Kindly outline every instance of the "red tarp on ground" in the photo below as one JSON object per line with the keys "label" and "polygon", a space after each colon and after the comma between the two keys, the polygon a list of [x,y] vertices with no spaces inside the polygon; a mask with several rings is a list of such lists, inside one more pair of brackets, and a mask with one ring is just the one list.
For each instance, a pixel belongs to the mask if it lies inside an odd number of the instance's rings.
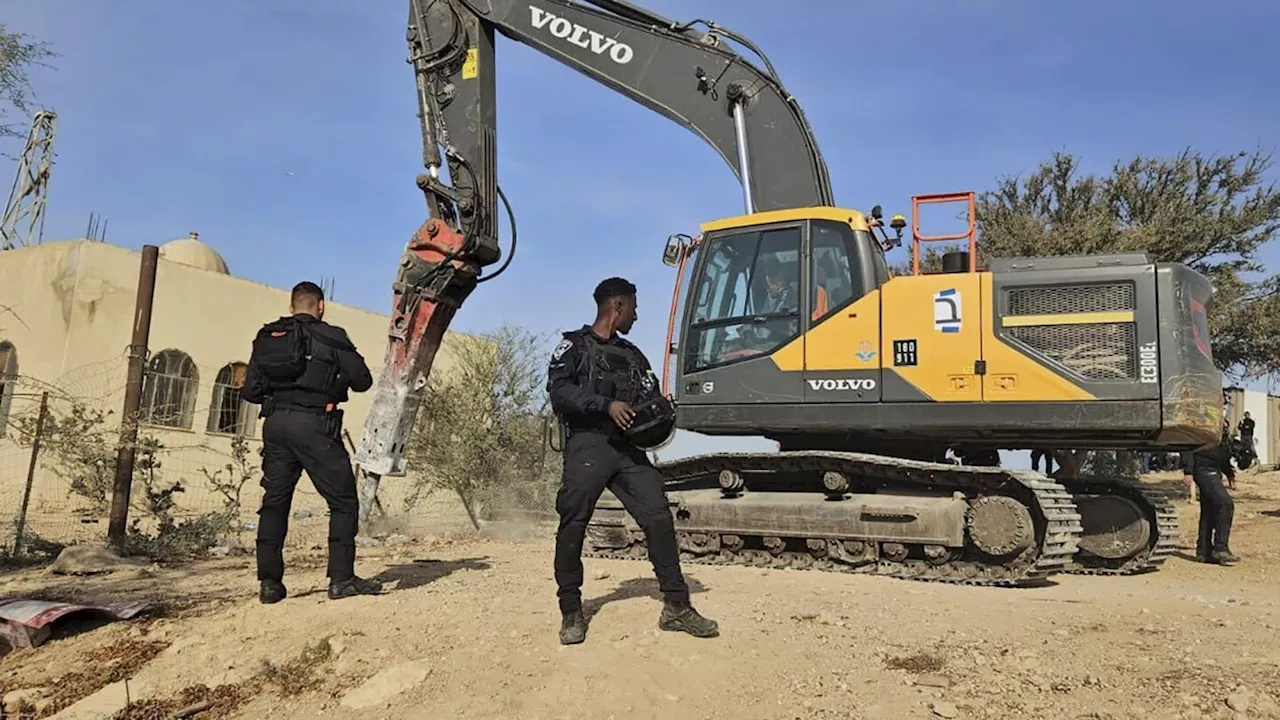
{"label": "red tarp on ground", "polygon": [[54,622],[71,614],[82,613],[94,613],[104,615],[113,620],[126,620],[135,616],[150,606],[150,601],[137,601],[100,606],[82,605],[18,598],[0,601],[0,617],[4,622],[0,626],[0,636],[14,648],[38,646],[49,637]]}

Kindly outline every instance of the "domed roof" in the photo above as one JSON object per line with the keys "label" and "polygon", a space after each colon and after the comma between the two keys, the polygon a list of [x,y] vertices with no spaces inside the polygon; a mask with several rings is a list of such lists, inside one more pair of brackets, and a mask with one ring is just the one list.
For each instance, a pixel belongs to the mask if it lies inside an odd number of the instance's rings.
{"label": "domed roof", "polygon": [[160,256],[171,261],[222,274],[229,274],[228,268],[222,257],[212,248],[198,240],[198,233],[193,232],[186,238],[176,239],[161,246],[159,250]]}

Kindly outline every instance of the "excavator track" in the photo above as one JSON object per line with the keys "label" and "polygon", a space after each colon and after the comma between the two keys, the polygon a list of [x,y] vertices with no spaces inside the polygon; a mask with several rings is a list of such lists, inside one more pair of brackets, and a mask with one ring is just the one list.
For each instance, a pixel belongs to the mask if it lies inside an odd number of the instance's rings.
{"label": "excavator track", "polygon": [[[859,573],[904,579],[987,586],[1016,586],[1037,583],[1069,565],[1083,527],[1071,496],[1061,484],[1035,472],[923,462],[868,454],[828,451],[790,451],[779,453],[732,453],[698,456],[656,465],[665,479],[683,562]],[[610,494],[602,497],[589,525],[584,554],[597,558],[648,559],[644,535],[617,499]],[[785,473],[790,477],[777,485],[790,491],[768,491],[770,477]],[[809,476],[808,489],[797,490],[796,476]],[[864,533],[839,531],[862,528]]]}
{"label": "excavator track", "polygon": [[1074,574],[1103,575],[1130,575],[1156,569],[1178,550],[1180,530],[1176,508],[1167,496],[1158,489],[1137,481],[1126,479],[1100,481],[1059,479],[1059,483],[1071,493],[1082,517],[1083,532],[1079,542],[1079,550],[1063,571]]}

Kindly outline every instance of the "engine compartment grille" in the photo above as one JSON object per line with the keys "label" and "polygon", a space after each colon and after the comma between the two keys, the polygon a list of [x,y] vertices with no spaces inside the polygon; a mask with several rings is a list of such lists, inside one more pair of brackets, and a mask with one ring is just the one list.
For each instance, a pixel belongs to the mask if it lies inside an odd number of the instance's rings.
{"label": "engine compartment grille", "polygon": [[1035,287],[1011,289],[1007,291],[1008,315],[1035,315],[1124,311],[1135,309],[1135,288],[1131,282],[1099,285]]}
{"label": "engine compartment grille", "polygon": [[[1036,353],[1085,379],[1097,382],[1120,382],[1137,380],[1137,343],[1135,322],[1111,322],[1071,324],[1038,324],[1004,328],[1007,335]],[[1132,283],[1012,288],[1006,291],[1007,314],[1013,316],[1056,315],[1126,311],[1133,311],[1136,305],[1135,288]]]}

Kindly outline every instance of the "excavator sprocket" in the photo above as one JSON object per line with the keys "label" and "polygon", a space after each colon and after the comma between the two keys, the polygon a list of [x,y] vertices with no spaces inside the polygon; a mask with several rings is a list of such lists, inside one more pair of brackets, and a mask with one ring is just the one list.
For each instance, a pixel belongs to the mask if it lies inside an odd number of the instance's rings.
{"label": "excavator sprocket", "polygon": [[1129,575],[1155,569],[1166,561],[1178,548],[1180,530],[1176,508],[1160,489],[1130,479],[1101,480],[1058,479],[1059,483],[1071,494],[1081,516],[1082,531],[1078,551],[1063,571],[1074,574],[1109,575]]}
{"label": "excavator sprocket", "polygon": [[[656,465],[666,484],[683,563],[722,565],[730,564],[871,574],[906,579],[992,586],[1014,586],[1034,583],[1062,570],[1074,556],[1082,527],[1072,497],[1059,483],[1034,472],[916,461],[876,455],[829,451],[790,451],[778,453],[735,453],[698,456]],[[584,553],[590,557],[647,559],[644,534],[611,493],[601,498],[589,525]]]}

